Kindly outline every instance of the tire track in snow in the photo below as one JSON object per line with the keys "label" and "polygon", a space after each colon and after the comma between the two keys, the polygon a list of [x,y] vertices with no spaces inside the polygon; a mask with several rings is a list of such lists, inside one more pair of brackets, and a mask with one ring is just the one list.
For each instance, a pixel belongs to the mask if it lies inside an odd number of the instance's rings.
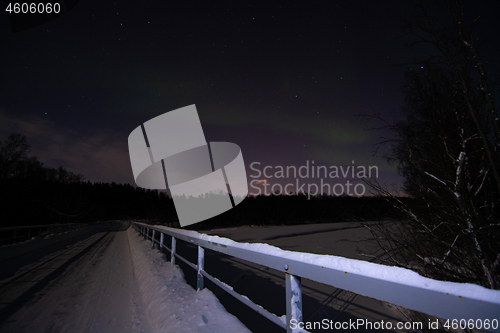
{"label": "tire track in snow", "polygon": [[64,272],[49,283],[18,311],[14,313],[0,329],[1,332],[52,332],[67,332],[96,333],[100,332],[143,333],[152,331],[144,311],[144,306],[138,290],[133,272],[127,229],[129,224],[115,221],[109,231],[79,245],[81,251],[84,243],[89,249],[86,253],[81,255],[68,265]]}
{"label": "tire track in snow", "polygon": [[52,281],[62,274],[69,266],[83,256],[108,235],[110,231],[102,235],[102,233],[96,234],[70,248],[57,252],[42,259],[41,262],[32,267],[19,270],[14,276],[1,284],[0,289],[0,326],[14,313],[20,309],[28,302],[32,299],[35,294],[43,289]]}

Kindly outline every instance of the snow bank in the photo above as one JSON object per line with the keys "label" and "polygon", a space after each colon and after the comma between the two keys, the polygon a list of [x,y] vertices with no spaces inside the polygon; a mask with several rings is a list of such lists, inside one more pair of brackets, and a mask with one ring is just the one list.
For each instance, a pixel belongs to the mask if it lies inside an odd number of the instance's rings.
{"label": "snow bank", "polygon": [[182,270],[177,266],[173,266],[165,260],[165,255],[160,253],[156,250],[151,250],[150,244],[137,234],[133,229],[129,227],[128,232],[135,276],[146,309],[146,313],[155,332],[212,332],[216,333],[225,332],[250,332],[236,317],[228,313],[212,292],[206,288],[198,292],[185,282]]}

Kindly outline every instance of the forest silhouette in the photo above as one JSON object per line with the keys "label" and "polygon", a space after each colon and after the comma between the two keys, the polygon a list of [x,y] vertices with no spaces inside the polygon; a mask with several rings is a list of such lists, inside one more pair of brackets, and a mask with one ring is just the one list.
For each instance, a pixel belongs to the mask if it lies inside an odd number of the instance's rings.
{"label": "forest silhouette", "polygon": [[[54,168],[45,167],[35,156],[28,156],[30,146],[25,136],[18,134],[11,134],[6,140],[0,143],[0,205],[2,213],[0,227],[62,223],[85,223],[108,220],[121,220],[125,219],[144,220],[179,228],[179,223],[172,198],[164,192],[144,189],[127,184],[106,183],[85,181],[84,176],[75,174],[62,167]],[[400,218],[397,211],[383,197],[359,197],[319,195],[308,198],[307,193],[296,195],[269,195],[249,196],[236,208],[190,227],[190,229],[200,229],[221,226],[262,225],[282,225],[350,221],[393,219]],[[408,198],[401,198],[410,204],[415,205],[415,200]]]}

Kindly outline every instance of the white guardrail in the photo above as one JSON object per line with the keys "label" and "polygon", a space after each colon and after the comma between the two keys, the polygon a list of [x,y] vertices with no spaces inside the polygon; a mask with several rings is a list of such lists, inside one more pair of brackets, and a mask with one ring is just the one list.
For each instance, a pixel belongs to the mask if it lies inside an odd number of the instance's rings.
{"label": "white guardrail", "polygon": [[[133,222],[135,228],[139,233],[152,240],[151,247],[157,244],[171,253],[171,263],[175,264],[176,256],[197,271],[197,290],[203,290],[205,277],[249,307],[289,332],[297,332],[292,327],[298,325],[286,325],[293,319],[295,323],[302,322],[302,304],[301,277],[362,295],[384,301],[441,318],[469,323],[490,323],[489,327],[481,327],[493,332],[500,332],[499,322],[500,316],[500,291],[488,289],[474,284],[439,281],[423,277],[410,270],[330,255],[321,255],[283,250],[267,244],[257,244],[239,243],[226,238],[197,233],[198,232]],[[232,287],[205,272],[204,267],[204,249],[208,249],[271,268],[286,273],[286,323],[278,316],[269,312],[246,297],[235,292]],[[176,253],[176,242],[177,238],[198,246],[197,266]],[[164,244],[164,234],[170,235],[172,240],[170,248]]]}

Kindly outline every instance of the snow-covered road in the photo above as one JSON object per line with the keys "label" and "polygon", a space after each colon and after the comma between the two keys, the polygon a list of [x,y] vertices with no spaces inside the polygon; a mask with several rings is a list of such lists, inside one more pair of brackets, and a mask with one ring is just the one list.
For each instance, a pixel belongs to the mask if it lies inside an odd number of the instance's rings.
{"label": "snow-covered road", "polygon": [[144,307],[135,281],[126,226],[120,223],[114,223],[106,230],[101,231],[67,248],[63,249],[43,258],[36,263],[28,265],[17,272],[14,277],[2,281],[1,298],[2,312],[9,316],[1,328],[3,332],[152,332],[151,328],[143,311]]}
{"label": "snow-covered road", "polygon": [[[233,316],[228,314],[212,293],[208,290],[197,292],[187,285],[179,268],[166,263],[157,251],[150,251],[147,244],[125,222],[113,222],[95,231],[91,236],[56,251],[18,269],[15,274],[0,281],[0,332],[115,332],[119,333],[136,332],[250,332]],[[3,260],[2,265],[6,264],[9,260]]]}

